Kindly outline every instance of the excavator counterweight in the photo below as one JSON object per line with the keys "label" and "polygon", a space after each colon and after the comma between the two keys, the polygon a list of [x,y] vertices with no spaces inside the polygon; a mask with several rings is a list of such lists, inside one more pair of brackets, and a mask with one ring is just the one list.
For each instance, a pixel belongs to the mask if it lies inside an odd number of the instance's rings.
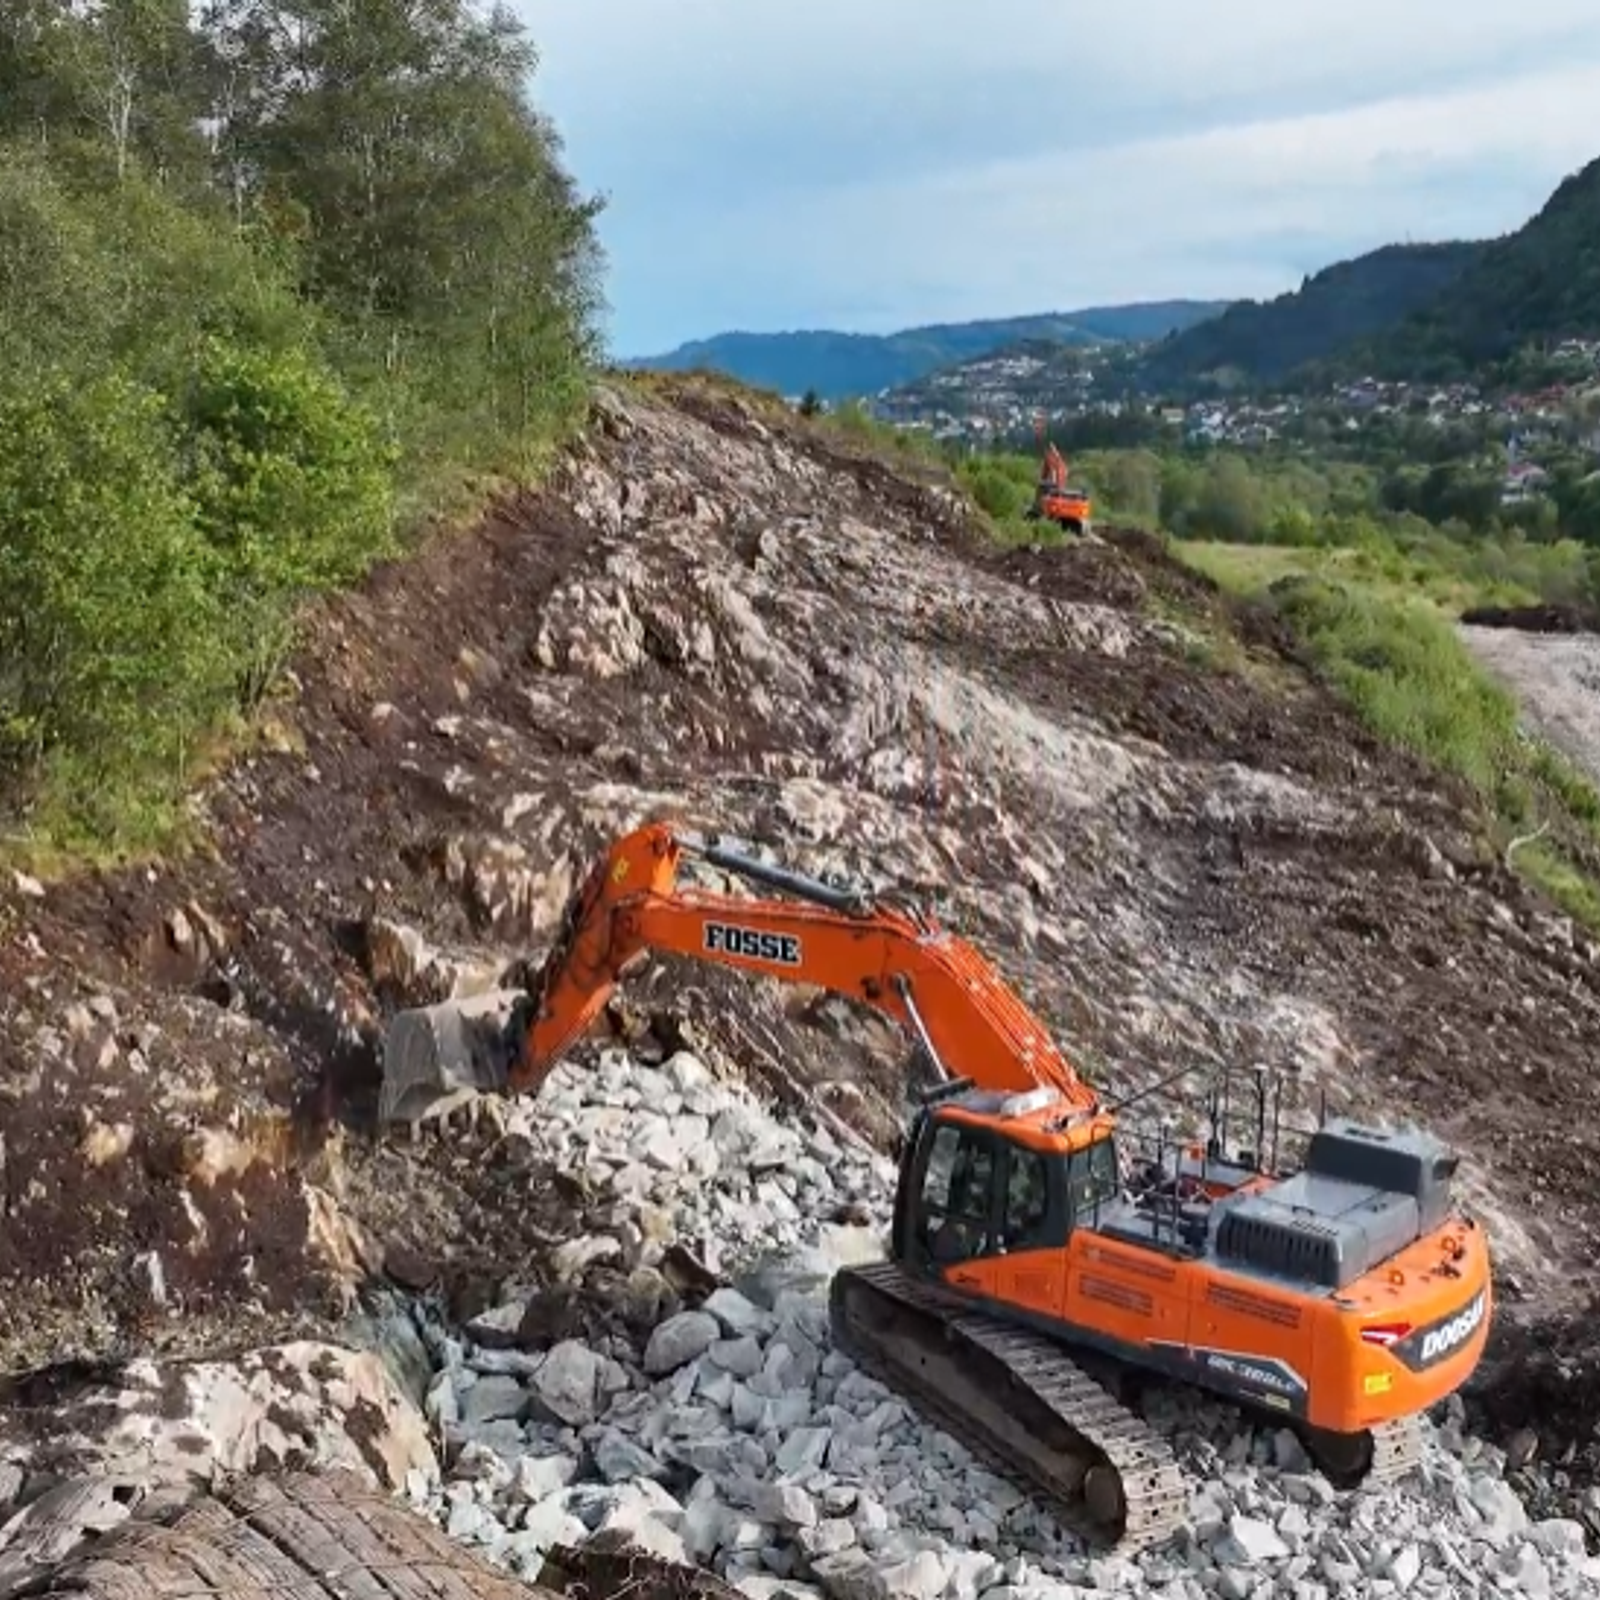
{"label": "excavator counterweight", "polygon": [[[382,1115],[410,1119],[431,1102],[469,1092],[532,1093],[595,1021],[622,976],[647,951],[671,952],[848,996],[901,1023],[938,1080],[920,1102],[902,1160],[887,1262],[837,1273],[829,1310],[837,1345],[996,1467],[1046,1497],[1062,1520],[1092,1537],[1134,1547],[1162,1540],[1183,1522],[1186,1488],[1170,1444],[1120,1398],[1127,1380],[1143,1377],[1192,1382],[1293,1428],[1337,1486],[1392,1479],[1418,1461],[1417,1416],[1463,1384],[1481,1359],[1492,1311],[1488,1243],[1451,1193],[1457,1159],[1429,1134],[1323,1118],[1294,1171],[1281,1170],[1267,1135],[1266,1090],[1260,1079],[1251,1149],[1231,1152],[1217,1106],[1206,1142],[1158,1142],[1139,1159],[1122,1109],[1107,1105],[984,955],[925,912],[764,862],[749,852],[652,822],[618,839],[570,900],[548,954],[503,994],[397,1014],[385,1041]],[[690,857],[757,892],[727,893],[679,882]]]}

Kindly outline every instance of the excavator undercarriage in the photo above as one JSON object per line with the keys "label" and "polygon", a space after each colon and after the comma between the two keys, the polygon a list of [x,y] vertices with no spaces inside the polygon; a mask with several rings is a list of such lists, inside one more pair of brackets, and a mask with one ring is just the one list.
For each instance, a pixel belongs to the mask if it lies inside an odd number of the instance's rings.
{"label": "excavator undercarriage", "polygon": [[[973,1312],[959,1298],[909,1277],[892,1262],[841,1270],[831,1284],[830,1315],[833,1344],[1002,1476],[1047,1501],[1061,1525],[1096,1545],[1116,1546],[1125,1554],[1164,1543],[1184,1525],[1189,1483],[1168,1439],[1113,1394],[1121,1376],[1138,1377],[1108,1358],[1078,1354],[1056,1341]],[[1374,1487],[1400,1479],[1421,1461],[1421,1433],[1416,1417],[1405,1417],[1354,1439],[1297,1428],[1311,1459],[1335,1488]]]}
{"label": "excavator undercarriage", "polygon": [[830,1313],[834,1344],[1000,1474],[1048,1500],[1059,1522],[1088,1539],[1133,1550],[1161,1542],[1179,1529],[1187,1512],[1187,1484],[1169,1443],[1121,1403],[1059,1344],[969,1311],[956,1299],[908,1277],[893,1263],[841,1270],[832,1281]]}

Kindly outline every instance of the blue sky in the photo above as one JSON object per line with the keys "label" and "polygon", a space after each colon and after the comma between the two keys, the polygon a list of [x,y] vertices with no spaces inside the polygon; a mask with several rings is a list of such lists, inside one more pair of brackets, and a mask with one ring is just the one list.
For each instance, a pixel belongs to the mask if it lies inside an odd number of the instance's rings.
{"label": "blue sky", "polygon": [[568,163],[586,190],[605,194],[610,342],[620,357],[648,354],[719,331],[825,327],[877,333],[915,324],[1171,297],[1268,296],[1296,286],[1305,273],[1388,241],[1490,236],[1521,225],[1563,177],[1600,153],[1600,0],[1279,0],[1127,0],[1093,7],[1048,0],[512,0],[542,53],[533,96],[563,130]]}

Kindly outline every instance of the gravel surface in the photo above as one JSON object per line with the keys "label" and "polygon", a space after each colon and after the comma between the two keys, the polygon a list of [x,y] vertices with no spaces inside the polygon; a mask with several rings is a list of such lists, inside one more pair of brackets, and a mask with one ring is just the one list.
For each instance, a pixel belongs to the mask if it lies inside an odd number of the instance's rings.
{"label": "gravel surface", "polygon": [[1517,695],[1529,724],[1588,773],[1591,780],[1600,783],[1600,636],[1586,633],[1536,633],[1517,629],[1462,624],[1458,630],[1473,654]]}
{"label": "gravel surface", "polygon": [[[596,1072],[558,1071],[538,1105],[512,1111],[512,1133],[593,1186],[597,1204],[565,1251],[569,1279],[581,1282],[589,1262],[628,1274],[624,1300],[667,1300],[662,1268],[670,1238],[716,1239],[720,1284],[705,1298],[599,1332],[541,1332],[549,1290],[513,1293],[460,1330],[428,1329],[437,1368],[425,1402],[455,1458],[441,1487],[416,1479],[415,1501],[457,1538],[531,1577],[550,1546],[613,1531],[664,1557],[706,1564],[753,1599],[1059,1600],[1094,1591],[1180,1600],[1465,1595],[1576,1596],[1596,1592],[1600,1561],[1587,1555],[1585,1526],[1567,1517],[1534,1521],[1506,1478],[1504,1453],[1463,1432],[1460,1404],[1446,1404],[1427,1428],[1423,1469],[1381,1493],[1337,1493],[1312,1469],[1292,1432],[1245,1425],[1237,1410],[1175,1385],[1149,1391],[1145,1413],[1174,1436],[1191,1484],[1190,1527],[1170,1545],[1129,1557],[1088,1551],[1041,1507],[829,1347],[825,1284],[834,1266],[879,1255],[892,1203],[892,1168],[812,1122],[773,1115],[743,1090],[718,1084],[699,1061],[681,1052],[656,1069],[609,1052]],[[597,1297],[612,1318],[619,1298],[613,1290]]]}

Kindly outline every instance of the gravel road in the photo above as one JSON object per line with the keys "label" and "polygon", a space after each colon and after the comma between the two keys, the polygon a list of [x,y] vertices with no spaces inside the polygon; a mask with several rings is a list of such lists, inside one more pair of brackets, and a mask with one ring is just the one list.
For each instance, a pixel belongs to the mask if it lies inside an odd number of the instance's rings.
{"label": "gravel road", "polygon": [[1585,634],[1541,634],[1507,628],[1461,625],[1460,632],[1472,654],[1520,698],[1528,723],[1600,783],[1600,636]]}

